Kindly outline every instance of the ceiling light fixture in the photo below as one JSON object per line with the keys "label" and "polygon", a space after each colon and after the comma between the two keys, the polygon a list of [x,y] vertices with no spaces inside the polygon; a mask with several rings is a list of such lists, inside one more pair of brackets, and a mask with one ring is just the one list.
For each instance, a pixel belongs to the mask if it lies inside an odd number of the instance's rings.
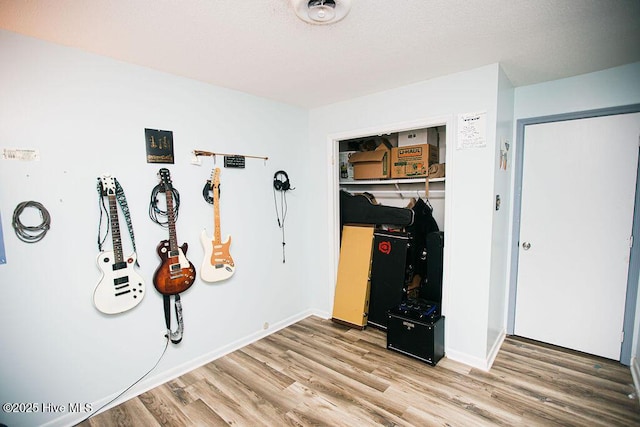
{"label": "ceiling light fixture", "polygon": [[320,22],[331,21],[335,16],[335,9],[336,5],[334,0],[310,0],[308,4],[309,16],[312,20]]}
{"label": "ceiling light fixture", "polygon": [[350,9],[351,0],[292,0],[293,7],[298,17],[306,22],[314,24],[328,24],[337,22],[344,18],[348,13]]}

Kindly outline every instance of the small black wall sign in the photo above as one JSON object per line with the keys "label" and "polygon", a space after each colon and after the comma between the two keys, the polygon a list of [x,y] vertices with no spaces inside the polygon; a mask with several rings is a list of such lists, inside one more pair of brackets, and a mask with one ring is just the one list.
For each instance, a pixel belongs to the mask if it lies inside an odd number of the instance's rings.
{"label": "small black wall sign", "polygon": [[146,151],[147,157],[147,163],[167,163],[174,164],[173,134],[172,136],[172,131],[149,129],[145,128]]}
{"label": "small black wall sign", "polygon": [[245,168],[245,156],[235,155],[231,156],[224,156],[224,167],[233,168]]}

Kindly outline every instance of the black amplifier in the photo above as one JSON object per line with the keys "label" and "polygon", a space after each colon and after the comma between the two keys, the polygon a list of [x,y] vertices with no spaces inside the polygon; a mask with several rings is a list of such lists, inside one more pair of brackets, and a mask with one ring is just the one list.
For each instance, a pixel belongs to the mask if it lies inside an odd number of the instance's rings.
{"label": "black amplifier", "polygon": [[422,300],[408,300],[388,311],[387,334],[387,348],[423,361],[434,366],[444,355],[444,316],[440,316],[438,304]]}

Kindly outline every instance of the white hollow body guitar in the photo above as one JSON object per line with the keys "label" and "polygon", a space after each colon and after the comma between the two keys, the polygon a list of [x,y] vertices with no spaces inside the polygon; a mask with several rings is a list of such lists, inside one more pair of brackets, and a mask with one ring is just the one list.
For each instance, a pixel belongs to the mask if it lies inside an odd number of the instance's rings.
{"label": "white hollow body guitar", "polygon": [[200,277],[207,282],[215,282],[227,279],[233,275],[235,271],[235,264],[230,254],[229,249],[231,242],[231,237],[227,236],[225,243],[221,241],[219,204],[219,181],[220,169],[215,168],[211,181],[211,186],[213,195],[214,215],[214,235],[213,242],[204,229],[201,234],[201,242],[205,252],[202,264]]}
{"label": "white hollow body guitar", "polygon": [[135,271],[136,257],[135,252],[124,260],[120,234],[116,196],[115,179],[107,174],[100,178],[102,194],[108,196],[110,221],[113,246],[113,251],[102,251],[97,258],[97,263],[102,272],[102,276],[94,291],[93,300],[97,309],[106,314],[118,314],[134,308],[142,301],[145,291],[145,285],[141,276]]}

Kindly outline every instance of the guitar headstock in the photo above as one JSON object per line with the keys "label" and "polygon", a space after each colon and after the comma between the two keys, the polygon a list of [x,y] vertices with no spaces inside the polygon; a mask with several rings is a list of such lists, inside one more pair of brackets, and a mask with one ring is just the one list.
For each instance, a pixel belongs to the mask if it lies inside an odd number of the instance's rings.
{"label": "guitar headstock", "polygon": [[171,179],[170,172],[167,168],[161,168],[159,171],[160,179],[166,191],[167,190],[171,190],[172,188],[172,183]]}
{"label": "guitar headstock", "polygon": [[102,194],[103,195],[115,195],[116,191],[115,181],[114,177],[111,176],[107,174],[105,174],[98,178],[101,184]]}

